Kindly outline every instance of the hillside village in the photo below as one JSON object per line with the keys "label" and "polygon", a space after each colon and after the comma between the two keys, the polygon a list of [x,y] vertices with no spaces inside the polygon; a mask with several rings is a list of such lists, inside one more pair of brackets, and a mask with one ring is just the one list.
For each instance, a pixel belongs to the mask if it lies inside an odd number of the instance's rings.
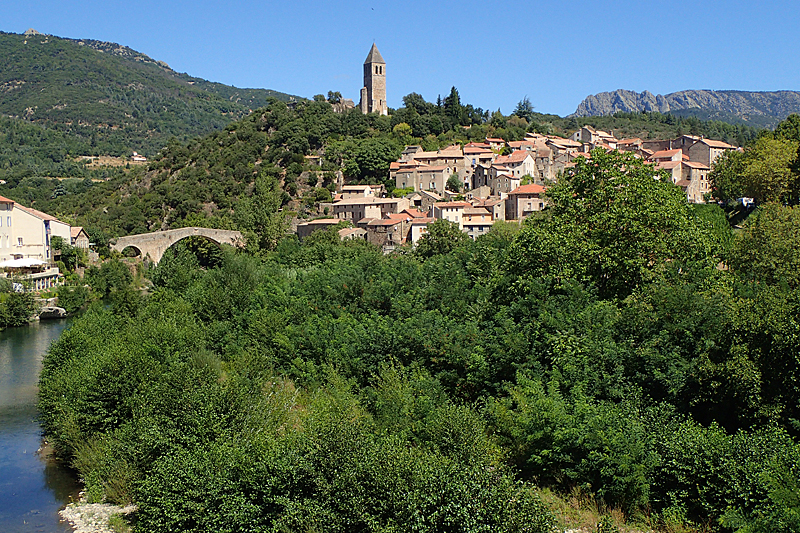
{"label": "hillside village", "polygon": [[[724,142],[687,134],[668,140],[617,139],[613,134],[585,125],[567,138],[528,132],[522,140],[507,141],[502,138],[487,137],[482,143],[454,144],[436,151],[426,151],[419,145],[407,145],[398,160],[390,164],[388,181],[396,186],[390,198],[382,185],[341,185],[334,203],[320,206],[323,212],[333,216],[299,224],[296,232],[301,239],[317,230],[339,225],[345,220],[353,226],[338,230],[342,239],[360,238],[382,247],[386,253],[405,243],[416,244],[432,221],[443,219],[454,223],[472,239],[487,233],[497,220],[519,221],[546,206],[545,188],[575,165],[575,158],[591,159],[591,150],[599,149],[629,152],[666,172],[674,184],[684,190],[688,203],[703,203],[712,189],[707,178],[715,160],[725,151],[736,148]],[[364,63],[364,86],[361,90],[359,107],[363,113],[386,114],[386,64],[374,42]]]}
{"label": "hillside village", "polygon": [[390,165],[389,178],[395,185],[395,192],[408,192],[400,197],[388,197],[384,185],[342,185],[333,203],[320,206],[330,217],[299,224],[296,232],[301,239],[318,230],[348,222],[353,226],[339,230],[340,238],[360,238],[382,247],[386,253],[406,243],[416,244],[426,232],[427,225],[438,219],[450,220],[472,239],[485,234],[497,220],[520,221],[546,206],[545,192],[547,187],[575,165],[576,157],[591,159],[591,150],[598,149],[631,153],[667,173],[673,183],[682,189],[689,203],[704,203],[711,190],[708,175],[716,159],[723,153],[737,148],[725,142],[688,135],[666,140],[616,139],[613,134],[586,125],[568,138],[530,133],[521,140],[508,142],[499,138],[488,138],[482,143],[455,144],[436,151],[425,151],[418,145],[407,146],[398,160]]}
{"label": "hillside village", "polygon": [[[415,245],[427,232],[428,225],[437,220],[448,220],[473,239],[487,233],[497,221],[521,221],[546,206],[546,188],[574,166],[576,158],[590,159],[595,149],[629,152],[666,172],[674,183],[684,191],[689,203],[703,203],[711,190],[707,175],[722,152],[736,148],[724,142],[687,134],[668,140],[617,139],[613,134],[585,125],[568,138],[529,132],[521,139],[507,141],[499,137],[486,137],[484,141],[450,145],[435,151],[426,151],[421,145],[407,145],[397,160],[391,163],[383,182],[393,184],[388,190],[384,183],[373,185],[346,185],[340,178],[333,201],[318,203],[318,213],[324,217],[296,224],[296,233],[301,240],[317,230],[338,226],[341,239],[363,239],[382,248],[387,253],[405,244]],[[58,236],[74,246],[89,248],[88,240],[81,228],[71,228],[51,215],[26,207],[0,196],[0,210],[5,211],[6,224],[0,227],[0,266],[12,270],[22,264],[38,288],[48,288],[58,282],[58,269],[53,267],[54,261],[50,238]],[[374,43],[363,65],[363,84],[358,107],[363,115],[387,115],[386,84],[386,63]],[[305,160],[321,166],[325,156],[321,150],[319,155],[305,155]],[[356,108],[352,100],[345,100],[335,114]],[[145,164],[148,159],[134,151],[131,164]]]}

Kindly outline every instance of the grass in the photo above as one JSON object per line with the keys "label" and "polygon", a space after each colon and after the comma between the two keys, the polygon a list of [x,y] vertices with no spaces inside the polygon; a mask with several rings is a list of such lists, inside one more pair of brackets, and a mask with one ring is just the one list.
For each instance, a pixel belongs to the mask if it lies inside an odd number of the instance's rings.
{"label": "grass", "polygon": [[119,514],[114,514],[109,517],[108,524],[111,529],[116,533],[131,533],[132,529],[125,515]]}
{"label": "grass", "polygon": [[562,532],[570,530],[588,533],[648,533],[652,532],[667,533],[706,533],[707,529],[685,521],[683,517],[671,512],[658,516],[641,513],[634,516],[626,515],[620,508],[608,508],[600,505],[594,497],[576,486],[569,494],[559,494],[549,489],[540,490],[539,497],[555,516]]}

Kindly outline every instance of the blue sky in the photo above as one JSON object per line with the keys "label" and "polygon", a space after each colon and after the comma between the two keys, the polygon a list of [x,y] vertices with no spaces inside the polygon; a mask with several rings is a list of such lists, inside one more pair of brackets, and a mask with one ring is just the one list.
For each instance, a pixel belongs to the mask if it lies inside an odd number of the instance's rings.
{"label": "blue sky", "polygon": [[0,0],[0,31],[21,33],[30,28],[61,37],[86,38],[117,42],[168,63],[174,70],[238,87],[268,88],[308,97],[334,89],[357,101],[362,82],[361,66],[374,40],[387,63],[387,98],[391,107],[402,106],[402,96],[415,91],[431,101],[457,87],[464,103],[509,114],[519,100],[527,96],[539,112],[567,115],[588,95],[622,88],[664,94],[685,89],[800,90],[800,70],[797,57],[800,46],[800,5],[791,1],[702,1],[687,3],[639,1],[465,1],[461,2],[408,0],[404,2],[348,1],[333,2],[231,0],[227,2],[200,0],[119,2],[115,0],[68,2],[61,0]]}

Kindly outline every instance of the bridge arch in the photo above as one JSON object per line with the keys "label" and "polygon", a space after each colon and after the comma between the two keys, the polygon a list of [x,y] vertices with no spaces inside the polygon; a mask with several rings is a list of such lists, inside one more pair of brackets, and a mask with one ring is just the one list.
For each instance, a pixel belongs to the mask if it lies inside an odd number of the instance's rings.
{"label": "bridge arch", "polygon": [[203,237],[219,245],[228,244],[235,246],[241,246],[243,242],[241,233],[237,231],[221,230],[196,227],[190,227],[171,230],[154,232],[145,234],[131,235],[119,238],[110,249],[121,252],[128,247],[133,247],[139,250],[142,258],[149,257],[154,263],[158,263],[167,249],[176,243],[186,238],[196,236]]}
{"label": "bridge arch", "polygon": [[134,245],[128,245],[123,249],[119,251],[124,255],[125,251],[131,249],[135,251],[137,256],[144,258],[144,256],[141,249]]}

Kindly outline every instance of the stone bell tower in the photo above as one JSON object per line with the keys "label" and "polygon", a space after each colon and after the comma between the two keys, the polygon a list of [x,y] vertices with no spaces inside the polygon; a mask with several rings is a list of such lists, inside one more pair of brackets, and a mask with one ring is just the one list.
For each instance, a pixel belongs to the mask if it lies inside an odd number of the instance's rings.
{"label": "stone bell tower", "polygon": [[361,90],[360,103],[360,108],[363,114],[372,113],[378,113],[382,115],[388,115],[388,107],[386,101],[386,83],[385,62],[374,43],[364,63],[364,86]]}

